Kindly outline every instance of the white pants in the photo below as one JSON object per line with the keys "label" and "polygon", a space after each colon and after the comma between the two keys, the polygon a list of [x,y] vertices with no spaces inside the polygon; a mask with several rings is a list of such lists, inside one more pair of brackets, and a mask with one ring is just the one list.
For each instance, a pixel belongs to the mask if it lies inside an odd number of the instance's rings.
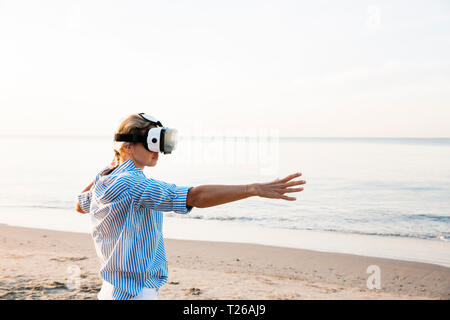
{"label": "white pants", "polygon": [[[159,291],[159,287],[157,288],[151,288],[143,287],[142,291],[136,296],[130,299],[131,300],[156,300],[158,299]],[[113,295],[112,297],[114,286],[108,282],[104,281],[103,282],[102,287],[100,291],[97,296],[99,300],[113,300]]]}

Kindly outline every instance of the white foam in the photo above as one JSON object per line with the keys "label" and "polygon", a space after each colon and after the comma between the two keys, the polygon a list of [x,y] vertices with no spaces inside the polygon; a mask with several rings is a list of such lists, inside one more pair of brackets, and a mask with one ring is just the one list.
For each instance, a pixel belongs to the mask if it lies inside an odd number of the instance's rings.
{"label": "white foam", "polygon": [[[172,239],[247,243],[304,249],[327,252],[343,253],[429,263],[450,267],[450,242],[445,241],[370,235],[347,234],[332,232],[301,230],[295,230],[245,225],[231,221],[216,221],[165,216],[163,227],[164,237]],[[52,210],[36,208],[32,210],[27,210],[12,208],[8,208],[8,214],[0,213],[0,223],[16,226],[73,232],[90,233],[91,226],[89,216],[80,214],[75,211],[61,210]]]}

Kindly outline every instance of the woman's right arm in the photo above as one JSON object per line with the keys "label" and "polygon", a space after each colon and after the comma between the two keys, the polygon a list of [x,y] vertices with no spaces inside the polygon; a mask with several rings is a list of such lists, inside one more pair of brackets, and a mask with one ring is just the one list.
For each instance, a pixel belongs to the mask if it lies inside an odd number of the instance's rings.
{"label": "woman's right arm", "polygon": [[283,179],[279,179],[266,183],[256,183],[244,185],[203,185],[192,188],[188,191],[186,202],[186,205],[199,208],[205,208],[219,205],[247,198],[252,196],[256,196],[268,198],[281,199],[292,201],[296,200],[296,198],[283,195],[286,193],[299,192],[303,190],[303,187],[299,188],[291,188],[294,186],[306,184],[306,180],[289,181],[295,178],[301,176],[301,173],[296,173],[288,176]]}
{"label": "woman's right arm", "polygon": [[[76,205],[76,211],[80,213],[84,214],[87,212],[83,211],[83,210],[80,205],[79,200]],[[94,183],[94,181],[93,181],[80,193],[82,193],[86,192],[90,190]]]}
{"label": "woman's right arm", "polygon": [[[114,168],[114,167],[118,165],[116,156],[115,155],[112,161],[109,166],[108,166],[100,172],[100,174],[104,172],[105,170]],[[86,213],[82,208],[80,205],[79,201],[78,201],[75,208],[77,212],[84,214]],[[94,179],[86,188],[85,187],[81,193],[82,194],[90,190],[92,187],[95,181]]]}

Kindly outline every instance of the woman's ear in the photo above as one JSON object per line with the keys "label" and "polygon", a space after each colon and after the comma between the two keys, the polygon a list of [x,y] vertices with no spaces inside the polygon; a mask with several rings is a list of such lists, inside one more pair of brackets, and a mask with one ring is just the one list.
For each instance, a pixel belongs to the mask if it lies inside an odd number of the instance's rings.
{"label": "woman's ear", "polygon": [[125,153],[129,158],[133,153],[134,149],[134,145],[133,145],[128,144],[123,147],[124,154]]}

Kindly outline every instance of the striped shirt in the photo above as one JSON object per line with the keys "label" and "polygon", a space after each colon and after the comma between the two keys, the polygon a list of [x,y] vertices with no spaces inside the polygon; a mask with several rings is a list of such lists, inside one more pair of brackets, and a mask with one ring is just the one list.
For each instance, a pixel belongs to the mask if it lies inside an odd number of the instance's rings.
{"label": "striped shirt", "polygon": [[181,214],[189,213],[193,208],[186,205],[186,201],[188,190],[193,187],[181,187],[161,181],[146,177],[141,169],[137,168],[131,158],[108,175],[102,176],[103,172],[110,168],[105,168],[98,173],[91,189],[78,195],[78,201],[82,210],[91,215],[92,225],[92,236],[94,240],[96,250],[101,262],[100,277],[114,286],[113,298],[117,300],[124,300],[129,299],[139,294],[143,287],[156,288],[167,282],[168,269],[162,230],[163,212],[172,211]]}

